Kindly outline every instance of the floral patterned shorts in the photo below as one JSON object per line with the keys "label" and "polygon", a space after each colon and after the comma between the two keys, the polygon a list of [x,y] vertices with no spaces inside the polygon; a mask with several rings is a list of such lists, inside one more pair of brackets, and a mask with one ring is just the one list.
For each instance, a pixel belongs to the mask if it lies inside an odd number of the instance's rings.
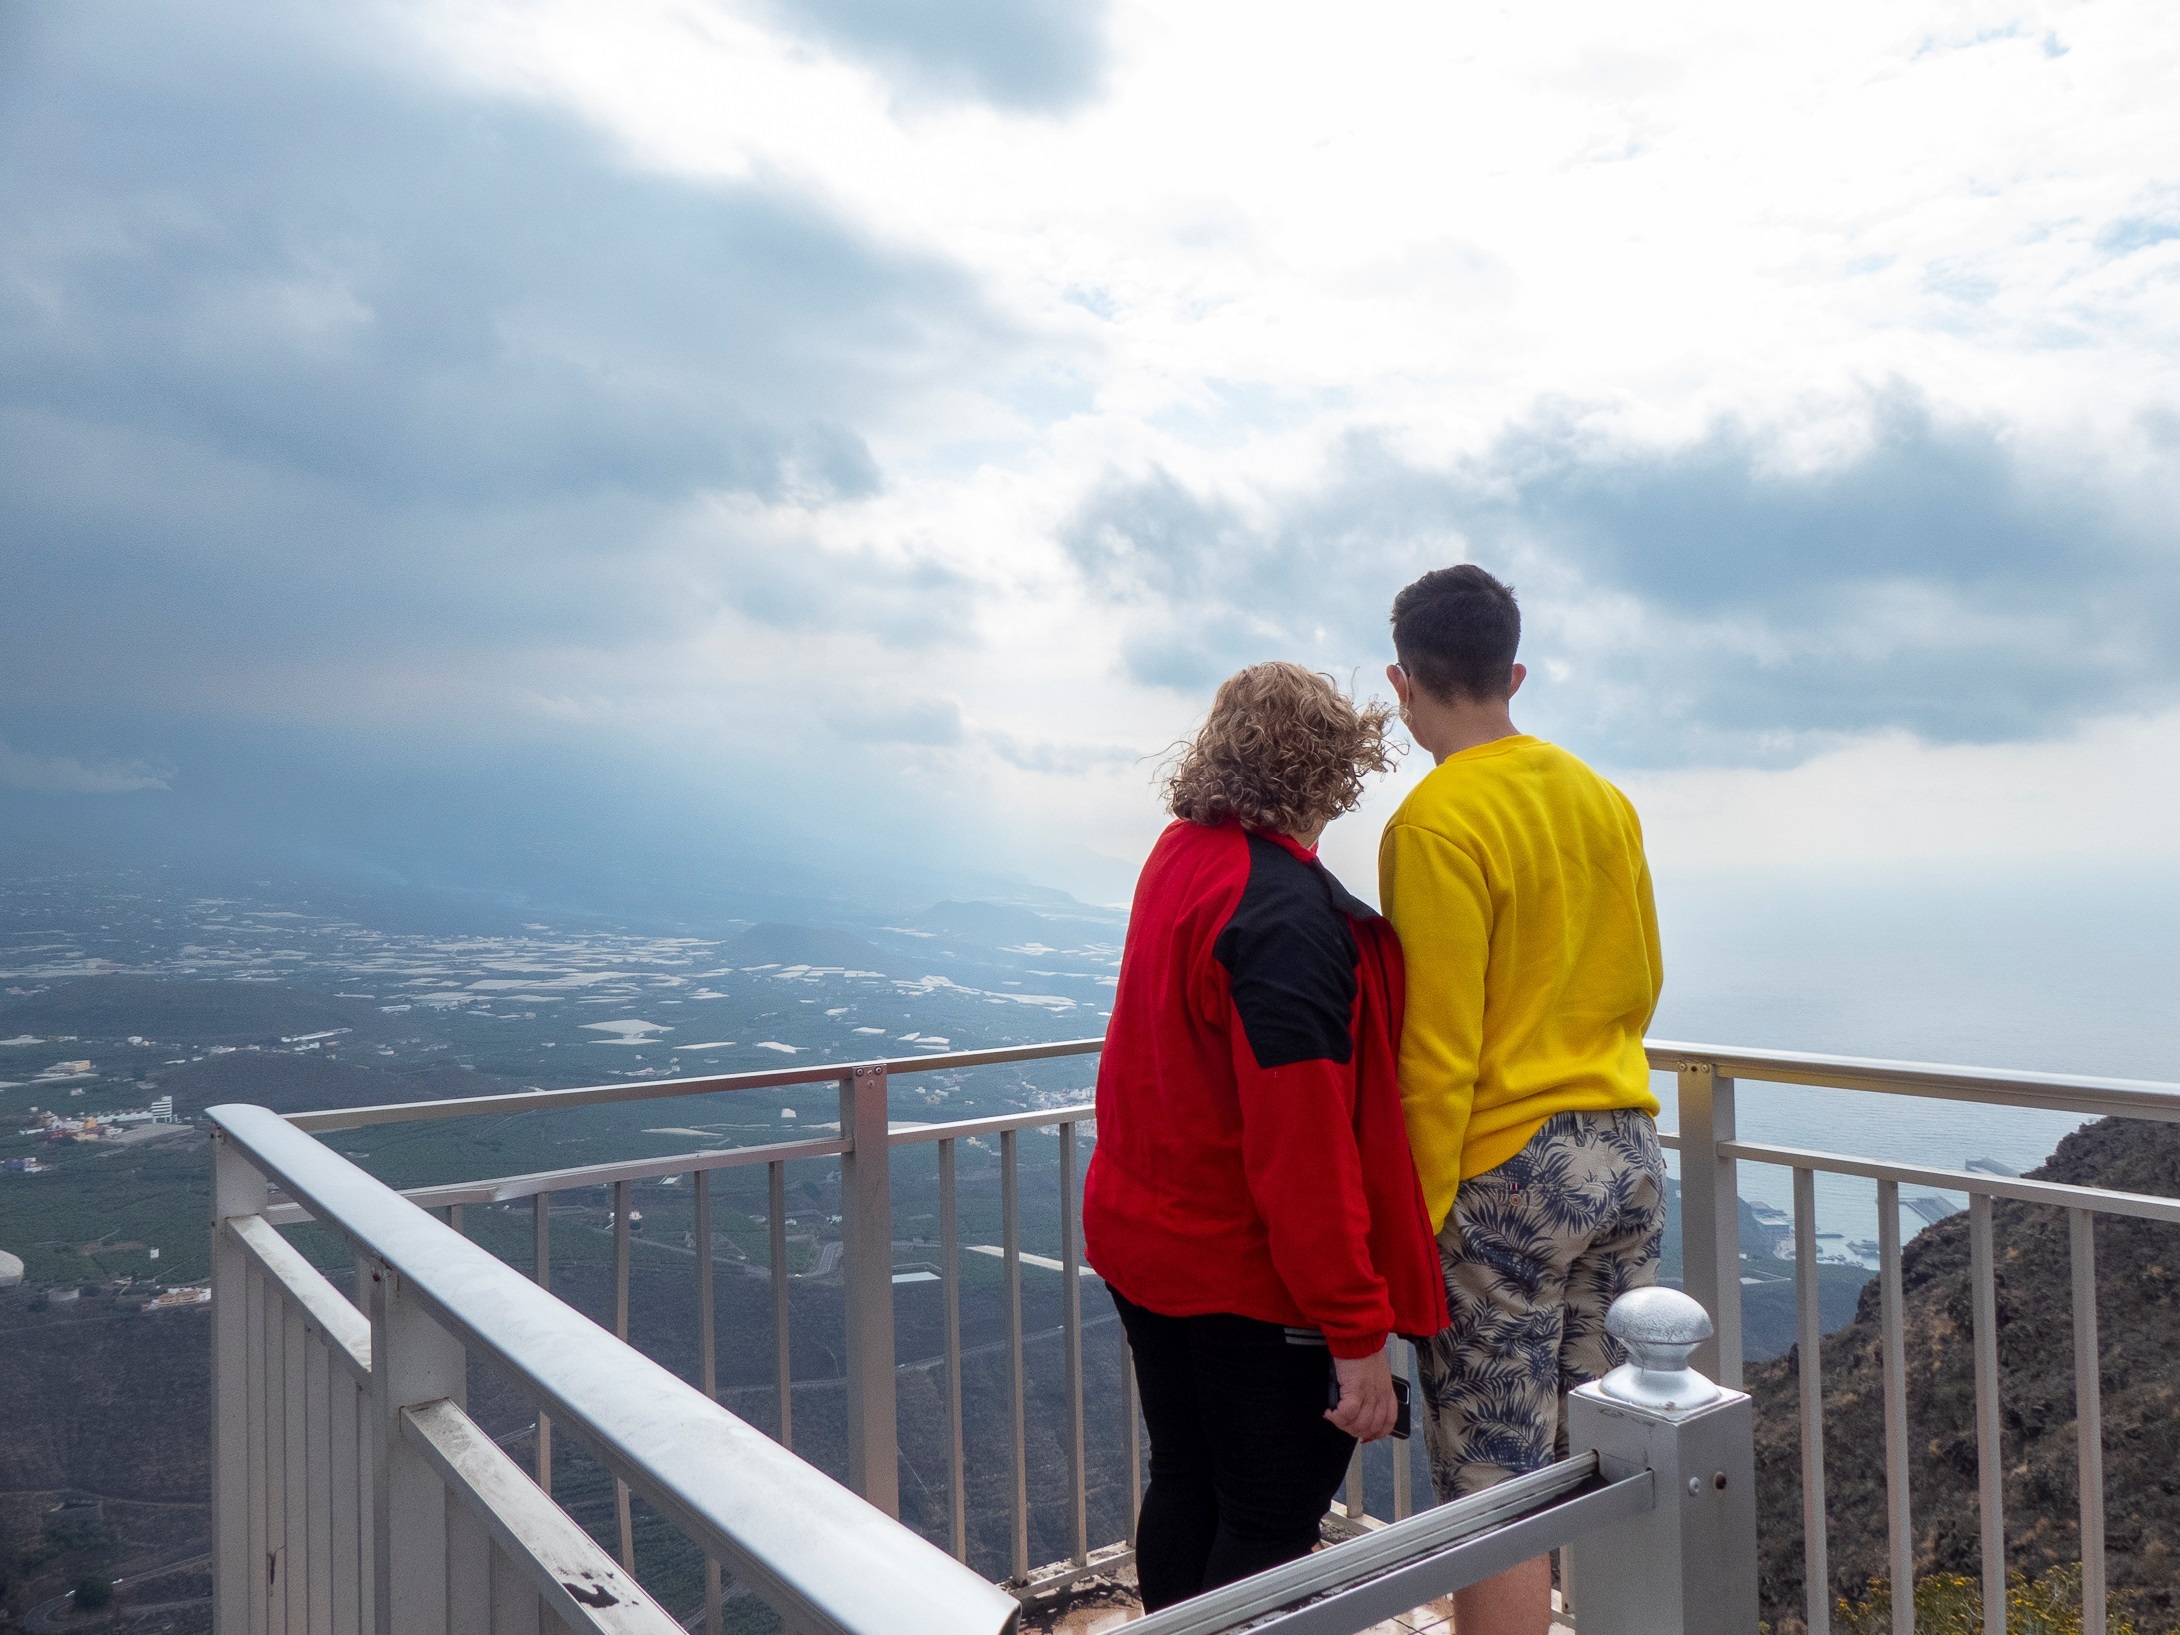
{"label": "floral patterned shorts", "polygon": [[1496,1169],[1462,1182],[1439,1239],[1452,1325],[1419,1349],[1419,1374],[1434,1487],[1441,1499],[1451,1499],[1546,1465],[1565,1449],[1562,1398],[1573,1387],[1600,1377],[1625,1358],[1603,1329],[1607,1309],[1618,1294],[1655,1282],[1665,1222],[1666,1175],[1653,1121],[1644,1112],[1560,1112],[1540,1127],[1519,1153]]}

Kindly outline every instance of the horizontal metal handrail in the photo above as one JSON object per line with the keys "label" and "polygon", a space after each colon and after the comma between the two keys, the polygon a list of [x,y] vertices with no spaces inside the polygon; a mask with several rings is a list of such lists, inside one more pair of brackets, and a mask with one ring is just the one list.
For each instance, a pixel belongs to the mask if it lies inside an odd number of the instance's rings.
{"label": "horizontal metal handrail", "polygon": [[1893,1182],[1926,1185],[1940,1190],[1975,1194],[2180,1224],[2180,1199],[1934,1166],[1906,1164],[1823,1151],[1736,1140],[1717,1144],[1719,1157]]}
{"label": "horizontal metal handrail", "polygon": [[458,1502],[469,1504],[492,1539],[564,1626],[612,1635],[679,1635],[681,1627],[570,1517],[541,1492],[459,1406],[442,1400],[402,1410],[401,1433],[426,1459]]}
{"label": "horizontal metal handrail", "polygon": [[[542,1172],[402,1189],[399,1195],[423,1208],[483,1205],[620,1182],[839,1155],[851,1150],[852,1143],[838,1137],[737,1148],[707,1149],[651,1159],[614,1161]],[[889,1130],[889,1145],[895,1147],[1077,1122],[1095,1117],[1095,1104],[1084,1103],[1054,1109],[937,1124],[900,1125]],[[312,1217],[304,1206],[283,1199],[266,1209],[264,1219],[274,1226],[295,1225]]]}
{"label": "horizontal metal handrail", "polygon": [[[1645,1044],[1651,1068],[1662,1072],[1702,1064],[1727,1077],[2133,1117],[2180,1120],[2180,1085],[2147,1081],[2004,1071],[1974,1067],[1651,1040]],[[1097,1053],[1103,1039],[1077,1039],[1049,1044],[727,1075],[327,1110],[289,1115],[293,1127],[312,1132],[409,1119],[440,1119],[835,1082],[852,1077],[858,1067],[883,1066],[890,1075]],[[698,1152],[408,1189],[402,1195],[426,1208],[499,1202],[585,1186],[847,1152],[853,1143],[837,1138]],[[898,1147],[1059,1125],[1095,1117],[1094,1102],[934,1124],[893,1125],[888,1144]],[[303,1210],[277,1204],[267,1217],[284,1226],[304,1218]],[[1680,1139],[1669,1131],[1662,1144],[1677,1149]],[[1865,1167],[1841,1173],[1875,1174]]]}
{"label": "horizontal metal handrail", "polygon": [[1095,1117],[1094,1103],[1082,1103],[1058,1108],[933,1124],[894,1125],[888,1132],[889,1146],[897,1147],[1010,1132],[1080,1122]]}
{"label": "horizontal metal handrail", "polygon": [[[1561,1514],[1566,1528],[1546,1527],[1544,1539],[1522,1538],[1527,1554],[1508,1559],[1507,1566],[1565,1543],[1582,1531],[1646,1509],[1655,1502],[1650,1471],[1603,1486],[1595,1451],[1551,1465],[1201,1595],[1128,1626],[1151,1635],[1213,1635],[1311,1598],[1339,1596],[1468,1542],[1503,1532],[1530,1516]],[[1354,1629],[1429,1601],[1433,1592],[1414,1593],[1403,1580],[1381,1610],[1340,1627]],[[1610,1494],[1603,1514],[1566,1515],[1570,1502]]]}
{"label": "horizontal metal handrail", "polygon": [[2078,1112],[2083,1116],[2114,1116],[2180,1122],[2180,1083],[2012,1071],[1956,1065],[1650,1040],[1645,1042],[1651,1068],[1672,1073],[1686,1068],[1707,1066],[1723,1077]]}
{"label": "horizontal metal handrail", "polygon": [[861,1069],[884,1068],[889,1074],[954,1070],[1096,1053],[1104,1048],[1102,1037],[1042,1044],[859,1061],[816,1063],[803,1067],[677,1079],[645,1080],[626,1083],[321,1110],[288,1115],[297,1129],[315,1132],[395,1122],[421,1121],[649,1100],[844,1081]]}
{"label": "horizontal metal handrail", "polygon": [[[2105,1115],[2180,1121],[2180,1083],[2015,1071],[1958,1065],[1656,1040],[1645,1042],[1650,1067],[1663,1073],[1706,1064],[1725,1077],[2082,1112],[2085,1117]],[[446,1119],[839,1082],[861,1068],[883,1067],[891,1075],[962,1069],[1099,1053],[1103,1038],[1085,1038],[1044,1044],[849,1062],[814,1063],[805,1067],[321,1110],[288,1115],[295,1128],[315,1132],[394,1122]],[[939,1137],[904,1131],[893,1136],[895,1145]],[[1068,1108],[1040,1116],[1045,1124],[1076,1115]]]}
{"label": "horizontal metal handrail", "polygon": [[[835,1136],[802,1141],[737,1148],[708,1149],[653,1159],[614,1161],[550,1171],[402,1189],[399,1195],[422,1208],[481,1205],[622,1182],[839,1155],[850,1150],[850,1143]],[[301,1205],[283,1201],[268,1207],[264,1218],[276,1227],[295,1224],[311,1217]]]}
{"label": "horizontal metal handrail", "polygon": [[1612,1483],[1565,1498],[1545,1508],[1447,1543],[1372,1578],[1327,1592],[1302,1605],[1254,1624],[1251,1635],[1355,1635],[1399,1617],[1404,1610],[1421,1607],[1650,1510],[1655,1502],[1655,1473],[1646,1469]]}
{"label": "horizontal metal handrail", "polygon": [[317,1324],[329,1343],[329,1349],[359,1384],[368,1385],[371,1366],[371,1340],[369,1320],[263,1217],[244,1216],[222,1223],[253,1261],[301,1310],[308,1320]]}
{"label": "horizontal metal handrail", "polygon": [[1009,1630],[1018,1605],[1008,1596],[473,1243],[286,1120],[259,1106],[224,1105],[207,1115],[251,1164],[359,1250],[391,1269],[423,1309],[472,1353],[490,1359],[559,1423],[573,1427],[611,1469],[796,1627],[852,1635],[880,1628],[912,1635]]}
{"label": "horizontal metal handrail", "polygon": [[[740,1148],[707,1149],[650,1159],[605,1162],[550,1171],[402,1189],[399,1195],[423,1208],[482,1205],[622,1182],[839,1155],[850,1151],[851,1142],[830,1137]],[[896,1147],[1078,1122],[1095,1117],[1095,1104],[1083,1103],[1060,1108],[935,1124],[896,1125],[888,1131],[888,1145]],[[302,1205],[280,1200],[267,1209],[264,1218],[274,1226],[296,1225],[312,1217]]]}

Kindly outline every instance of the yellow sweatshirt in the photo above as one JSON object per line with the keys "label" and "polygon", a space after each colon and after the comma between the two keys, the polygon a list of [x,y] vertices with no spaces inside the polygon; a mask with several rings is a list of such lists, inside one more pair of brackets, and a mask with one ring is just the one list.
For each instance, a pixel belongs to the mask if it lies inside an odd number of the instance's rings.
{"label": "yellow sweatshirt", "polygon": [[1659,940],[1639,821],[1628,799],[1569,752],[1530,736],[1515,735],[1458,752],[1431,772],[1396,811],[1380,842],[1381,903],[1404,948],[1407,990],[1399,1072],[1410,1140],[1434,1228],[1442,1227],[1460,1181],[1494,1168],[1519,1152],[1539,1126],[1558,1111],[1636,1108],[1656,1115],[1642,1039],[1663,982]]}

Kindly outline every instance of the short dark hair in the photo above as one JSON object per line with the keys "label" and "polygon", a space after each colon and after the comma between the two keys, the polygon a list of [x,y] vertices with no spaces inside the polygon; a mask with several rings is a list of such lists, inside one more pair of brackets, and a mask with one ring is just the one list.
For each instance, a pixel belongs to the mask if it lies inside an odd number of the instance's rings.
{"label": "short dark hair", "polygon": [[1411,679],[1433,697],[1449,702],[1461,699],[1483,702],[1507,697],[1520,637],[1520,612],[1511,588],[1474,563],[1429,571],[1395,595],[1391,613],[1392,635],[1398,661]]}

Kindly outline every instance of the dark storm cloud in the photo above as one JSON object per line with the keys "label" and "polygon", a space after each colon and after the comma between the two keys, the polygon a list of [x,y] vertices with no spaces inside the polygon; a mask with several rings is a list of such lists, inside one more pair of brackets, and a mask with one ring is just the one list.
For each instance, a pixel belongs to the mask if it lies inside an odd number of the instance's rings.
{"label": "dark storm cloud", "polygon": [[1910,399],[1875,404],[1873,436],[1859,456],[1813,471],[1781,471],[1765,443],[1735,426],[1674,452],[1629,452],[1554,421],[1506,436],[1487,458],[1447,471],[1407,465],[1367,437],[1353,438],[1322,487],[1251,510],[1193,494],[1164,474],[1111,483],[1085,501],[1062,537],[1093,586],[1139,612],[1129,668],[1142,681],[1196,689],[1243,662],[1280,654],[1334,667],[1382,664],[1390,594],[1426,567],[1472,558],[1510,577],[1525,594],[1528,659],[1566,666],[1564,681],[1540,674],[1529,708],[1626,762],[1790,759],[1841,735],[1898,727],[1937,741],[1999,741],[2053,733],[2098,713],[2162,705],[2180,695],[2180,537],[2168,508],[2109,491],[2092,475],[2033,464],[1987,427],[1940,424]]}
{"label": "dark storm cloud", "polygon": [[1104,0],[926,0],[911,6],[892,0],[772,0],[771,11],[787,26],[890,75],[913,97],[981,100],[1014,110],[1060,112],[1089,100],[1102,84],[1108,56],[1106,29],[1110,7]]}
{"label": "dark storm cloud", "polygon": [[[394,653],[410,642],[624,638],[671,615],[662,580],[693,610],[713,596],[795,620],[776,583],[815,572],[811,545],[786,572],[731,530],[662,573],[650,558],[666,520],[700,492],[819,506],[873,492],[884,480],[860,431],[937,378],[993,359],[1009,344],[957,271],[880,248],[804,203],[760,186],[709,187],[630,172],[573,124],[515,105],[467,100],[396,70],[363,14],[268,6],[47,4],[8,13],[0,107],[0,564],[0,683],[35,690],[72,667],[86,688],[181,667],[218,669],[223,650]],[[845,564],[878,634],[914,624],[894,603],[924,587]]]}

